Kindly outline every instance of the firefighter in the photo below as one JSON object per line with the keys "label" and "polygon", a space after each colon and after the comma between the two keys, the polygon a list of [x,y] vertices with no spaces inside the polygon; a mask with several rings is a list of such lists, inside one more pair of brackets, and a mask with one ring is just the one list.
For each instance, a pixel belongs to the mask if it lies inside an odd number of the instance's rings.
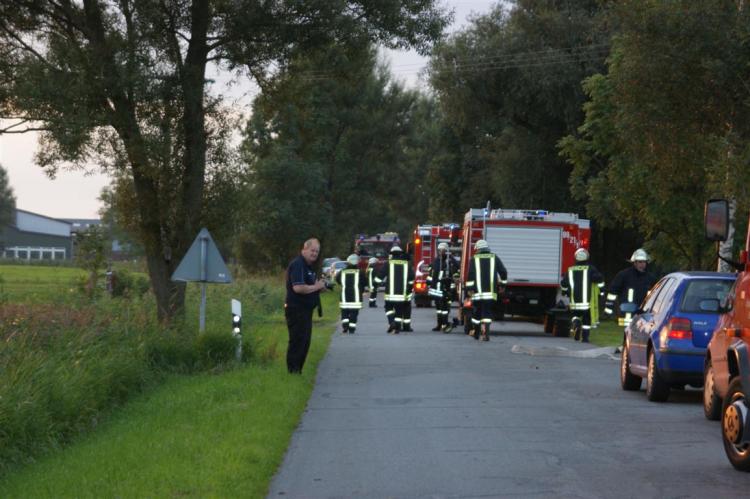
{"label": "firefighter", "polygon": [[371,257],[368,261],[368,265],[366,270],[367,280],[367,285],[369,292],[369,308],[377,308],[377,293],[378,285],[376,281],[377,276],[375,267],[378,261],[376,257]]}
{"label": "firefighter", "polygon": [[591,327],[597,323],[598,297],[604,286],[604,280],[602,275],[589,261],[589,252],[584,248],[578,248],[574,255],[576,263],[569,268],[561,283],[561,291],[571,299],[569,307],[572,313],[571,326],[576,341],[589,342]]}
{"label": "firefighter", "polygon": [[499,257],[491,252],[486,240],[478,240],[475,244],[475,254],[469,264],[468,278],[466,282],[467,289],[470,293],[473,310],[471,321],[473,326],[470,335],[477,339],[488,341],[492,322],[492,310],[497,299],[498,291],[502,291],[507,283],[507,271]]}
{"label": "firefighter", "polygon": [[335,276],[335,282],[341,286],[340,299],[342,334],[354,334],[356,331],[358,314],[362,306],[362,298],[364,290],[364,279],[361,278],[361,273],[358,267],[359,260],[359,256],[355,254],[351,254],[347,259],[347,267],[343,269]]}
{"label": "firefighter", "polygon": [[[616,303],[633,303],[638,306],[642,303],[651,287],[655,284],[656,278],[646,270],[650,257],[644,249],[636,249],[630,259],[632,266],[622,270],[614,278],[608,290],[604,312],[609,316],[613,315]],[[618,325],[628,327],[633,314],[619,312],[618,317]]]}
{"label": "firefighter", "polygon": [[428,294],[432,297],[435,304],[437,319],[437,325],[431,331],[441,331],[448,333],[452,330],[452,325],[449,321],[450,306],[455,286],[453,276],[459,268],[458,263],[448,252],[448,243],[442,242],[438,246],[438,257],[433,264],[431,268],[430,274],[427,278],[427,282],[430,288]]}
{"label": "firefighter", "polygon": [[397,244],[391,248],[388,260],[375,284],[383,284],[385,288],[385,308],[389,326],[387,332],[391,334],[397,334],[401,331],[411,332],[411,300],[414,281],[414,273],[403,251]]}

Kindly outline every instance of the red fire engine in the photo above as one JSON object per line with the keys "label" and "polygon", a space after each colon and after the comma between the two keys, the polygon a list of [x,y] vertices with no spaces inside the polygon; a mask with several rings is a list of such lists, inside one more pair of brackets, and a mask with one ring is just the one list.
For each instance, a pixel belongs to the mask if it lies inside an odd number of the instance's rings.
{"label": "red fire engine", "polygon": [[408,250],[411,255],[415,273],[414,296],[417,307],[430,306],[431,300],[428,294],[428,288],[426,280],[429,274],[430,266],[437,254],[437,245],[443,242],[449,244],[449,252],[455,259],[460,260],[461,250],[461,228],[459,224],[445,224],[439,225],[418,225],[413,232],[413,238]]}
{"label": "red fire engine", "polygon": [[377,269],[380,269],[381,265],[388,259],[389,251],[394,244],[400,244],[398,234],[394,232],[386,232],[369,236],[360,233],[355,239],[354,244],[354,252],[360,256],[360,261],[359,265],[360,269],[365,270],[368,264],[368,260],[373,257],[378,259]]}
{"label": "red fire engine", "polygon": [[[573,213],[556,213],[542,210],[472,209],[465,214],[463,230],[463,254],[459,294],[462,300],[467,299],[464,287],[469,269],[469,262],[474,253],[474,245],[479,238],[488,241],[490,251],[499,256],[508,272],[508,283],[503,294],[499,296],[495,317],[502,320],[504,313],[543,318],[557,302],[561,278],[568,268],[575,263],[574,256],[576,249],[582,247],[588,249],[590,237],[590,222]],[[468,322],[464,313],[465,327]]]}

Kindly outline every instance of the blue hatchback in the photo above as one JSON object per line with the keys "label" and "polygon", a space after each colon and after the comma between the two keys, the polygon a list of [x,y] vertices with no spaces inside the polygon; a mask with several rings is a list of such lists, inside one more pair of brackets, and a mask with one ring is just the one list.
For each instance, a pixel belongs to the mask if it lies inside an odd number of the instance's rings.
{"label": "blue hatchback", "polygon": [[625,331],[620,371],[621,385],[624,390],[640,390],[642,378],[646,377],[646,394],[650,401],[667,401],[671,388],[682,388],[686,385],[702,387],[704,360],[707,346],[717,322],[719,304],[729,291],[735,279],[735,274],[711,272],[676,272],[667,275],[655,284],[639,309],[635,311],[632,321]]}

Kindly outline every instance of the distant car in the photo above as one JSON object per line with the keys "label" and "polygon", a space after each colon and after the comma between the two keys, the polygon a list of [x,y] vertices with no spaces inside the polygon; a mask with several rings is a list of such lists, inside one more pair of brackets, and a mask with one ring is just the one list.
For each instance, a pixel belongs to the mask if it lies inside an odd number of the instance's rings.
{"label": "distant car", "polygon": [[663,277],[650,291],[640,309],[636,310],[632,321],[625,331],[620,371],[621,386],[625,390],[640,390],[642,378],[646,377],[646,395],[650,401],[667,401],[671,388],[682,388],[686,385],[698,387],[703,386],[704,356],[718,318],[719,304],[727,295],[735,280],[735,274],[712,272],[676,272]]}
{"label": "distant car", "polygon": [[340,258],[336,257],[330,257],[323,259],[321,266],[322,269],[324,270],[332,264],[333,262],[340,261]]}
{"label": "distant car", "polygon": [[340,261],[340,260],[332,263],[328,268],[323,270],[323,276],[328,279],[332,280],[340,270],[344,269],[347,265],[347,261]]}

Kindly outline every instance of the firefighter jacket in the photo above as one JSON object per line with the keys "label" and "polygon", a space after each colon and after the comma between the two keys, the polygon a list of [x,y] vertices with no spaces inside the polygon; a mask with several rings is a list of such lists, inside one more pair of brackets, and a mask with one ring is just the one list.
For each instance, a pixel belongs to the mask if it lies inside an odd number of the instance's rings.
{"label": "firefighter jacket", "polygon": [[468,278],[466,282],[467,291],[473,291],[472,300],[497,300],[497,285],[505,286],[507,283],[507,271],[499,257],[492,253],[488,252],[475,254],[471,260],[469,266]]}
{"label": "firefighter jacket", "polygon": [[359,269],[353,266],[349,266],[337,274],[335,279],[337,284],[341,286],[340,299],[340,308],[345,309],[362,309],[362,296],[364,289],[364,280]]}
{"label": "firefighter jacket", "polygon": [[647,272],[641,272],[632,266],[619,272],[615,277],[610,285],[606,298],[605,312],[609,314],[613,313],[616,301],[620,303],[634,303],[639,306],[642,303],[651,287],[655,284],[656,278],[651,274]]}
{"label": "firefighter jacket", "polygon": [[455,283],[453,279],[454,274],[459,271],[459,264],[455,259],[448,255],[443,258],[439,258],[432,264],[430,275],[426,278],[429,288],[428,295],[440,298],[447,294],[450,295],[450,291],[455,288]]}
{"label": "firefighter jacket", "polygon": [[593,304],[598,303],[598,294],[604,286],[604,279],[601,273],[591,264],[586,262],[582,262],[570,267],[561,282],[561,291],[570,297],[570,310],[590,310]]}
{"label": "firefighter jacket", "polygon": [[411,295],[414,282],[414,272],[407,259],[400,257],[391,257],[384,266],[380,277],[375,280],[379,284],[383,284],[385,289],[384,300],[394,302],[407,302],[411,300]]}

